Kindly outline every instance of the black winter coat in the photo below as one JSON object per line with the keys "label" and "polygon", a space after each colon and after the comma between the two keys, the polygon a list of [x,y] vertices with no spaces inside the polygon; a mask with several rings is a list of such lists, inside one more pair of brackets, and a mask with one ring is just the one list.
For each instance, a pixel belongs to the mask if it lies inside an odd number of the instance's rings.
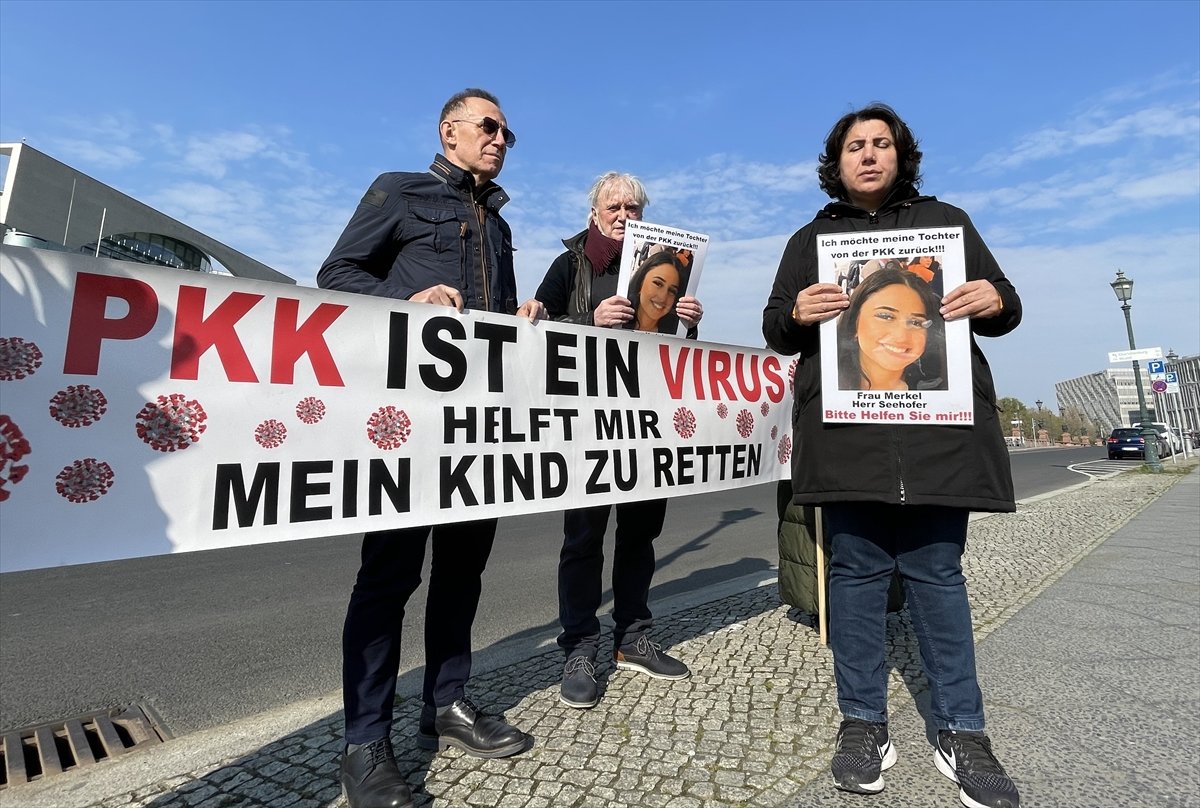
{"label": "black winter coat", "polygon": [[588,229],[562,241],[567,251],[557,257],[548,270],[535,295],[536,299],[543,303],[551,319],[579,324],[594,325],[593,316],[596,305],[605,299],[617,293],[618,266],[615,262],[598,275],[594,275],[593,268],[584,251]]}
{"label": "black winter coat", "polygon": [[317,276],[318,287],[402,299],[441,283],[460,290],[466,308],[515,314],[517,303],[511,232],[498,211],[509,199],[501,187],[492,182],[476,189],[472,176],[439,153],[427,173],[382,173],[369,188]]}
{"label": "black winter coat", "polygon": [[[831,203],[788,241],[763,317],[763,333],[769,347],[787,355],[797,354],[793,419],[792,483],[795,503],[816,505],[852,501],[948,506],[980,511],[1010,512],[1015,510],[1009,458],[1002,434],[994,384],[986,358],[976,342],[975,336],[1000,336],[1014,329],[1021,320],[1021,301],[965,212],[931,197],[918,196],[911,187],[899,187],[876,213],[842,202]],[[974,425],[825,424],[822,420],[819,325],[800,326],[791,316],[797,293],[818,281],[816,236],[824,234],[944,226],[963,226],[967,280],[987,279],[1002,297],[1003,311],[995,317],[970,319],[974,412]]]}

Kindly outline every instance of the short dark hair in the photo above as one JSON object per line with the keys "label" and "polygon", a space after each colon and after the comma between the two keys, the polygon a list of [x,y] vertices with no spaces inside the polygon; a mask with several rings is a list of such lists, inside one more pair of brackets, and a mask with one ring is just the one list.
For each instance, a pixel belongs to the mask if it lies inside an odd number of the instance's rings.
{"label": "short dark hair", "polygon": [[879,120],[887,124],[891,132],[897,153],[898,174],[896,183],[907,183],[918,189],[921,185],[920,164],[923,154],[918,148],[919,144],[909,127],[890,106],[877,102],[843,116],[830,131],[825,141],[824,153],[819,156],[818,175],[821,189],[831,197],[843,201],[849,200],[840,173],[840,161],[843,144],[850,129],[857,123],[870,120]]}
{"label": "short dark hair", "polygon": [[500,102],[494,95],[480,88],[468,88],[454,94],[448,99],[442,108],[438,123],[445,121],[470,98],[480,98],[500,107]]}
{"label": "short dark hair", "polygon": [[862,390],[862,371],[859,356],[860,347],[857,340],[858,322],[867,300],[875,293],[888,286],[902,284],[917,292],[923,302],[926,315],[932,322],[927,334],[925,352],[904,370],[903,377],[910,390],[947,390],[946,377],[945,323],[940,313],[940,300],[929,284],[915,274],[905,269],[881,269],[872,273],[856,287],[851,296],[850,306],[841,314],[837,324],[837,343],[839,390]]}
{"label": "short dark hair", "polygon": [[[657,266],[669,264],[674,267],[680,278],[679,289],[676,299],[685,296],[690,275],[689,271],[676,256],[673,250],[667,248],[654,253],[645,259],[631,276],[627,294],[634,311],[634,316],[630,327],[636,327],[641,288],[650,270]],[[679,322],[677,314],[673,308],[658,321],[658,333],[676,334]]]}

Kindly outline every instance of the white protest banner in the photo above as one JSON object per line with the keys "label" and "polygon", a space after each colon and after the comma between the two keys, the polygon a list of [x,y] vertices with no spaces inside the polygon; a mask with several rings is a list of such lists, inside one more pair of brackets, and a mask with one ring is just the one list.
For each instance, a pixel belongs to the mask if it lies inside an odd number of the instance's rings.
{"label": "white protest banner", "polygon": [[7,246],[0,249],[0,452],[0,572],[13,570],[534,512],[720,490],[786,477],[790,454],[790,360],[769,352],[630,332],[554,323],[356,295]]}
{"label": "white protest banner", "polygon": [[821,324],[821,346],[821,363],[825,423],[973,424],[973,410],[969,321],[945,322],[939,314],[941,296],[966,281],[962,227],[945,227],[831,234],[818,236],[818,276],[822,282],[838,284],[850,295],[850,307],[837,317]]}
{"label": "white protest banner", "polygon": [[686,336],[687,330],[673,310],[678,298],[695,294],[707,252],[709,236],[672,227],[634,220],[626,220],[617,285],[617,292],[630,300],[635,310],[635,326],[638,330]]}

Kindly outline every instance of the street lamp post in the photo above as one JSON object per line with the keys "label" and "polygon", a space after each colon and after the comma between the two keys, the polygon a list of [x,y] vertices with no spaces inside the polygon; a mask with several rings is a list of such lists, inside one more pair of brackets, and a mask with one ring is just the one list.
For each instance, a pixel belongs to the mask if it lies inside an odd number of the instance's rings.
{"label": "street lamp post", "polygon": [[1038,418],[1035,422],[1035,445],[1038,445],[1040,438],[1040,434],[1044,427],[1044,422],[1042,414],[1043,408],[1043,401],[1039,399],[1034,402],[1038,410]]}
{"label": "street lamp post", "polygon": [[[1157,452],[1157,435],[1150,421],[1140,371],[1140,364],[1136,358],[1132,362],[1140,410],[1140,419],[1144,441],[1144,466],[1153,473],[1161,472],[1163,468]],[[1133,281],[1125,276],[1118,268],[1116,279],[1110,283],[1116,296],[1121,303],[1121,308],[1124,313],[1130,350],[1135,350],[1136,347],[1130,312],[1133,286]]]}

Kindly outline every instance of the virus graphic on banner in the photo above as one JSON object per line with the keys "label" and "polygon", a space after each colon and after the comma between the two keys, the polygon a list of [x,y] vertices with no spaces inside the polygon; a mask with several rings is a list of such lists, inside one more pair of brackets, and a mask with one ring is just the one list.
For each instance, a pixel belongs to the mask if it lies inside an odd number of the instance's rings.
{"label": "virus graphic on banner", "polygon": [[778,426],[773,425],[770,431],[770,437],[773,441],[777,438],[778,432]]}
{"label": "virus graphic on banner", "polygon": [[791,453],[792,445],[791,439],[789,435],[784,435],[779,441],[777,452],[778,459],[781,464],[785,464],[789,461]]}
{"label": "virus graphic on banner", "polygon": [[371,415],[367,423],[367,437],[378,447],[382,449],[393,449],[398,448],[406,442],[411,433],[411,421],[405,412],[389,405],[380,408]]}
{"label": "virus graphic on banner", "polygon": [[315,424],[322,420],[326,412],[325,404],[318,398],[309,396],[303,399],[296,405],[296,416],[302,422],[306,424]]}
{"label": "virus graphic on banner", "polygon": [[723,403],[719,403],[716,409],[717,415],[722,419],[727,418],[729,412],[728,407]]}
{"label": "virus graphic on banner", "polygon": [[788,370],[788,377],[789,391],[794,394],[795,374],[799,360],[793,359],[790,363]]}
{"label": "virus graphic on banner", "polygon": [[85,458],[63,468],[56,477],[55,487],[60,496],[72,502],[80,503],[97,500],[112,488],[114,480],[113,470],[108,463],[91,458]]}
{"label": "virus graphic on banner", "polygon": [[770,406],[768,402],[763,401],[760,407],[760,412],[764,417],[768,415],[770,411]]}
{"label": "virus graphic on banner", "polygon": [[675,411],[673,420],[676,432],[683,438],[690,438],[694,436],[697,424],[695,416],[687,407],[680,407]]}
{"label": "virus graphic on banner", "polygon": [[30,453],[31,449],[29,443],[18,426],[8,415],[0,414],[0,502],[7,500],[11,492],[7,489],[10,484],[15,485],[21,481],[29,470],[28,465],[18,465],[18,461]]}
{"label": "virus graphic on banner", "polygon": [[157,396],[157,402],[148,402],[137,415],[135,425],[138,436],[155,451],[168,452],[186,449],[197,442],[207,427],[207,414],[197,400],[187,400],[183,394],[173,393],[168,396]]}
{"label": "virus graphic on banner", "polygon": [[108,401],[101,391],[88,385],[70,385],[65,390],[61,390],[52,397],[49,403],[49,414],[62,425],[72,428],[86,427],[100,420],[107,410]]}
{"label": "virus graphic on banner", "polygon": [[42,364],[43,354],[36,344],[18,337],[5,337],[0,339],[0,380],[18,380],[33,374]]}
{"label": "virus graphic on banner", "polygon": [[744,438],[748,438],[754,429],[754,418],[748,409],[741,409],[736,417],[735,423],[738,433]]}
{"label": "virus graphic on banner", "polygon": [[287,437],[287,429],[283,423],[274,419],[268,419],[259,424],[255,430],[254,436],[257,443],[265,448],[272,449],[281,445]]}

